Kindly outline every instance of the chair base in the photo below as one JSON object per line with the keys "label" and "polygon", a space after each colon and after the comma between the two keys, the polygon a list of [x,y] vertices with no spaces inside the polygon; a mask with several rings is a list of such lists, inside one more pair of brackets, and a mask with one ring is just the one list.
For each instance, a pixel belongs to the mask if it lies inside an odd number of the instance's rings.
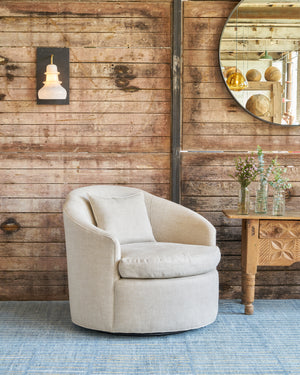
{"label": "chair base", "polygon": [[188,277],[168,279],[120,279],[116,281],[114,290],[115,292],[114,301],[114,316],[111,323],[101,320],[101,314],[99,314],[99,320],[95,321],[89,320],[89,311],[85,306],[84,313],[79,316],[84,317],[84,321],[77,316],[77,311],[71,313],[73,322],[78,325],[87,328],[111,333],[122,334],[155,335],[176,333],[201,328],[214,322],[216,318],[218,310],[218,272],[215,270],[202,275]]}

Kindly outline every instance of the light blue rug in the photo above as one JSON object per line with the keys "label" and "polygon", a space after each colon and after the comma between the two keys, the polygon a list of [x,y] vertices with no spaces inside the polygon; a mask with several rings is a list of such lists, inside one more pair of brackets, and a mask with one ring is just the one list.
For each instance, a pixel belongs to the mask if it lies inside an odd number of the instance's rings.
{"label": "light blue rug", "polygon": [[95,374],[142,375],[147,374],[160,375],[237,374],[241,375],[256,374],[300,374],[300,300],[256,300],[255,305],[255,313],[251,316],[243,315],[243,307],[238,301],[224,300],[220,302],[219,314],[216,322],[208,327],[174,335],[150,337],[136,337],[112,335],[83,329],[71,323],[68,302],[0,302],[0,374],[29,374],[74,375],[81,374],[90,375]]}

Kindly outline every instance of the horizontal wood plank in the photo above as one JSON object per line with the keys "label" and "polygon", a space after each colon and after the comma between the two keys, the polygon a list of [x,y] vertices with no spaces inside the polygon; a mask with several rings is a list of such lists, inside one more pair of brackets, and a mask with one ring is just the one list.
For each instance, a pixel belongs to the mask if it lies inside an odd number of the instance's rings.
{"label": "horizontal wood plank", "polygon": [[45,45],[48,43],[62,48],[68,46],[90,48],[96,47],[99,48],[112,48],[124,47],[131,48],[146,48],[151,44],[153,48],[170,47],[170,34],[156,34],[158,33],[137,34],[119,33],[121,34],[111,33],[69,33],[63,32],[41,33],[28,33],[24,32],[20,33],[10,32],[0,33],[0,45],[3,47],[27,47]]}
{"label": "horizontal wood plank", "polygon": [[[71,88],[71,92],[77,90],[109,90],[122,91],[124,93],[129,94],[138,93],[140,96],[144,90],[170,90],[170,78],[135,78],[129,81],[128,86],[123,88],[118,87],[118,83],[116,77],[109,78],[93,78],[89,77],[83,78],[77,78],[75,79],[71,77],[70,82]],[[1,91],[4,93],[12,89],[17,89],[24,90],[24,86],[28,90],[34,90],[36,86],[35,78],[19,77],[16,79],[11,80],[6,78],[0,77],[0,83]],[[133,92],[126,91],[126,87],[134,87]],[[98,94],[103,100],[105,92]],[[84,102],[88,101],[88,97],[81,101]],[[135,96],[127,95],[128,99]],[[22,100],[29,100],[26,96]]]}
{"label": "horizontal wood plank", "polygon": [[209,83],[213,84],[218,83],[224,83],[220,67],[216,65],[210,66],[210,64],[207,66],[185,66],[183,70],[183,80],[185,84],[185,82],[198,83]]}
{"label": "horizontal wood plank", "polygon": [[[157,3],[155,2],[161,3],[161,2],[165,3],[169,3],[173,0],[147,0],[147,3]],[[128,0],[108,0],[104,1],[107,3],[111,2],[110,3],[128,2]],[[64,0],[64,2],[73,4],[74,2],[75,1],[81,2],[81,0],[68,0]],[[40,0],[26,0],[29,2],[36,3],[34,4],[39,4]],[[85,3],[95,3],[95,0],[84,0]],[[7,4],[8,3],[14,3],[16,0],[5,0]],[[130,3],[135,2],[144,2],[141,0],[130,0]],[[51,2],[53,0],[47,0]],[[18,0],[19,1],[21,0]]]}
{"label": "horizontal wood plank", "polygon": [[[62,258],[66,257],[65,243],[49,243],[28,242],[14,243],[0,243],[0,257],[18,258],[23,257],[62,257]],[[52,214],[36,214],[30,213],[30,215],[39,215],[48,216]],[[16,213],[14,213],[14,217],[18,217]],[[62,217],[61,213],[58,215]],[[6,270],[2,271],[5,272]]]}
{"label": "horizontal wood plank", "polygon": [[62,125],[49,124],[37,126],[38,125],[24,125],[21,127],[18,125],[0,125],[0,137],[28,137],[28,133],[33,137],[76,137],[80,136],[87,137],[96,137],[104,133],[106,137],[122,137],[120,136],[129,137],[131,136],[136,137],[140,136],[143,137],[148,137],[159,136],[166,137],[170,136],[170,130],[168,124],[158,123],[152,126],[145,124],[116,125],[112,124],[108,125],[70,125],[60,124]]}
{"label": "horizontal wood plank", "polygon": [[240,123],[218,122],[220,123],[206,122],[207,123],[199,122],[185,122],[183,125],[183,130],[184,134],[189,135],[197,135],[195,136],[209,135],[220,136],[227,135],[228,137],[233,136],[238,136],[242,135],[251,136],[267,136],[271,137],[276,136],[288,136],[292,135],[299,136],[299,130],[298,126],[289,127],[269,124],[263,123],[262,122],[258,125],[257,123],[244,123],[241,125]]}
{"label": "horizontal wood plank", "polygon": [[160,153],[169,151],[170,143],[170,137],[86,137],[32,137],[6,137],[4,140],[0,138],[0,144],[3,151],[7,152],[20,151],[22,152],[30,150],[30,149],[35,152],[56,152],[60,150],[62,152],[106,152],[130,152],[133,150],[138,153],[143,152],[156,152]]}
{"label": "horizontal wood plank", "polygon": [[[243,110],[237,102],[230,98],[231,99],[185,99],[183,104],[185,107],[185,112],[183,115],[183,122],[213,122],[222,123],[226,122],[251,123],[256,123],[258,124],[262,122],[258,120]],[[214,110],[218,107],[218,111]],[[245,147],[244,150],[248,150]]]}
{"label": "horizontal wood plank", "polygon": [[[238,152],[230,151],[232,152],[200,153],[195,152],[187,153],[182,153],[182,163],[183,167],[196,166],[234,166],[235,164],[234,160],[240,157],[245,158],[249,155],[249,151],[245,150],[242,152]],[[277,157],[278,161],[281,165],[290,166],[294,165],[299,166],[300,164],[299,151],[291,152],[287,151],[283,152],[279,152],[273,151],[266,152],[263,149],[264,155],[264,160],[266,165],[270,164],[272,159]],[[253,153],[254,158],[256,158],[257,150]],[[275,127],[283,129],[277,126]]]}
{"label": "horizontal wood plank", "polygon": [[[104,62],[113,63],[151,63],[171,63],[171,48],[155,48],[151,46],[143,49],[137,48],[132,48],[128,49],[127,47],[121,48],[89,48],[68,46],[70,49],[70,62],[79,62],[81,63],[86,62],[90,63],[93,62],[106,63]],[[36,47],[22,47],[22,54],[19,47],[4,47],[0,46],[0,56],[7,59],[9,63],[14,62],[14,63],[23,62],[34,62],[36,58]]]}
{"label": "horizontal wood plank", "polygon": [[219,136],[216,140],[216,136],[205,136],[185,135],[183,138],[183,150],[207,150],[216,151],[220,150],[229,151],[242,151],[244,150],[255,151],[257,145],[263,145],[265,151],[271,151],[275,149],[278,151],[284,151],[288,150],[293,151],[298,151],[300,146],[300,137],[294,136],[280,136],[280,137],[258,136],[247,135],[241,136],[229,136],[225,135]]}
{"label": "horizontal wood plank", "polygon": [[[81,187],[93,185],[97,185],[97,183],[86,182],[88,183],[53,183],[49,184],[49,183],[32,184],[28,183],[14,184],[4,184],[0,185],[1,195],[3,198],[12,196],[16,198],[46,198],[50,199],[55,198],[66,198],[67,194],[73,190]],[[170,198],[170,186],[169,181],[165,183],[156,183],[155,181],[152,183],[143,182],[137,183],[131,182],[129,186],[138,188],[149,192],[155,195],[166,198]],[[111,181],[107,180],[107,184],[115,183],[113,179]],[[170,172],[165,171],[165,175]],[[101,170],[98,172],[101,173]]]}
{"label": "horizontal wood plank", "polygon": [[184,50],[184,78],[185,82],[190,76],[191,78],[191,74],[188,75],[189,71],[190,71],[190,67],[218,67],[219,69],[219,64],[218,49],[215,48],[214,50],[205,50],[205,52],[202,50]]}
{"label": "horizontal wood plank", "polygon": [[0,153],[0,169],[7,169],[76,169],[80,168],[85,169],[170,169],[170,155],[167,153],[148,153],[144,152],[140,153],[116,153],[110,152],[109,154],[100,152],[78,153],[80,152],[70,153],[57,152],[49,153],[33,153],[29,150],[28,152],[20,152]]}
{"label": "horizontal wood plank", "polygon": [[32,113],[55,112],[55,113],[62,112],[64,113],[69,112],[74,113],[78,112],[95,113],[154,113],[152,114],[161,113],[170,113],[170,102],[102,102],[100,107],[99,102],[76,102],[72,101],[69,105],[65,106],[54,105],[52,106],[37,106],[35,102],[29,101],[17,101],[1,102],[0,100],[0,111],[8,113],[11,112],[28,112]]}
{"label": "horizontal wood plank", "polygon": [[[213,195],[218,196],[231,196],[239,190],[239,182],[219,181],[204,181],[191,180],[187,180],[182,182],[182,195],[190,195],[209,196]],[[300,196],[300,182],[296,181],[296,182],[292,181],[292,189],[290,189],[292,196]],[[254,199],[259,182],[253,182],[249,187],[250,194]],[[270,200],[273,193],[271,187],[269,192]]]}
{"label": "horizontal wood plank", "polygon": [[238,3],[237,1],[185,1],[184,4],[184,18],[205,18],[209,17],[214,18],[222,18],[226,17],[227,18],[230,13]]}
{"label": "horizontal wood plank", "polygon": [[[13,213],[13,219],[18,222],[23,229],[28,228],[63,228],[63,219],[61,214],[51,213],[47,214],[31,213]],[[0,224],[9,218],[11,215],[4,213],[0,213]]]}
{"label": "horizontal wood plank", "polygon": [[165,114],[123,113],[121,117],[119,113],[51,113],[47,112],[39,113],[38,116],[34,116],[30,113],[1,113],[1,124],[6,125],[17,124],[24,125],[28,124],[31,125],[35,124],[39,125],[44,124],[54,124],[58,126],[62,124],[68,125],[73,124],[78,125],[82,124],[87,125],[122,125],[143,124],[147,124],[149,127],[160,123],[163,127],[170,123],[171,119],[169,113]]}
{"label": "horizontal wood plank", "polygon": [[157,183],[165,183],[169,182],[169,169],[165,170],[151,169],[142,169],[138,170],[132,169],[124,170],[114,169],[79,169],[55,170],[34,169],[24,170],[25,169],[11,171],[7,170],[1,171],[2,183],[11,184],[21,183],[34,184],[40,184],[39,180],[45,183],[82,183],[86,184],[91,183],[98,183],[102,184],[109,183]]}
{"label": "horizontal wood plank", "polygon": [[[238,190],[234,192],[232,197],[202,197],[192,196],[182,197],[182,204],[187,207],[195,211],[202,211],[200,212],[209,211],[220,211],[220,208],[233,209],[237,209],[238,199]],[[296,211],[295,208],[300,207],[300,197],[293,196],[291,199],[286,201],[286,209],[290,211]],[[269,207],[271,207],[271,199],[269,203]],[[254,209],[253,205],[251,209]]]}
{"label": "horizontal wood plank", "polygon": [[53,16],[41,17],[36,17],[32,23],[32,18],[24,16],[20,17],[15,17],[9,16],[7,17],[2,17],[0,22],[5,32],[16,32],[21,33],[28,32],[28,26],[29,24],[31,33],[45,33],[50,34],[54,32],[81,33],[102,33],[113,32],[117,34],[130,33],[130,34],[135,33],[142,34],[147,33],[161,33],[170,34],[170,18],[155,18],[155,19],[146,17],[130,18],[130,19],[122,17],[109,18],[99,17],[57,17]]}
{"label": "horizontal wood plank", "polygon": [[185,49],[194,50],[215,50],[215,46],[219,43],[220,35],[217,31],[217,29],[215,34],[198,33],[192,34],[185,34],[183,42],[183,46]]}
{"label": "horizontal wood plank", "polygon": [[26,256],[28,257],[0,257],[0,271],[57,271],[66,271],[67,268],[66,259],[65,257],[32,257]]}
{"label": "horizontal wood plank", "polygon": [[64,300],[68,300],[68,289],[66,285],[60,286],[54,286],[50,285],[42,286],[23,286],[19,285],[15,286],[12,282],[10,285],[3,285],[5,286],[0,285],[0,300],[15,300],[24,301],[28,300],[32,301],[37,300],[48,301],[59,300],[57,301]]}
{"label": "horizontal wood plank", "polygon": [[30,1],[16,1],[12,2],[3,0],[0,5],[0,12],[3,16],[26,17],[30,16],[33,17],[43,17],[52,16],[55,14],[56,17],[84,17],[88,16],[113,18],[114,17],[145,17],[170,17],[170,5],[166,3],[159,3],[154,6],[150,3],[145,2],[141,3],[134,2],[120,3],[116,6],[113,2],[65,2],[56,1],[52,2],[44,1],[39,1],[38,6]]}
{"label": "horizontal wood plank", "polygon": [[[230,167],[228,166],[223,166],[220,168],[209,166],[202,165],[204,166],[194,166],[193,170],[187,169],[183,172],[183,180],[187,180],[192,179],[192,180],[211,181],[226,181],[224,180],[235,181],[231,176],[235,170],[235,166]],[[286,175],[290,181],[297,181],[300,171],[300,166],[291,166],[293,165],[287,167]]]}
{"label": "horizontal wood plank", "polygon": [[[227,17],[216,17],[214,18],[210,17],[204,18],[206,17],[198,17],[192,18],[184,17],[183,24],[184,34],[185,36],[190,35],[196,35],[200,34],[204,36],[208,35],[221,34],[224,26],[227,20]],[[197,5],[199,6],[199,2]]]}
{"label": "horizontal wood plank", "polygon": [[[77,102],[81,100],[82,102],[97,101],[95,100],[101,101],[105,96],[106,102],[122,101],[126,102],[130,101],[135,102],[146,102],[144,101],[153,102],[153,101],[160,102],[171,102],[170,94],[170,90],[150,89],[144,90],[140,90],[135,86],[129,86],[129,90],[138,90],[132,92],[121,90],[123,89],[100,90],[96,89],[78,90],[70,90],[70,98]],[[3,100],[8,101],[36,100],[36,91],[33,89],[0,89],[1,95],[4,96]]]}
{"label": "horizontal wood plank", "polygon": [[0,233],[0,242],[3,243],[20,242],[18,243],[29,242],[47,242],[54,243],[59,242],[63,243],[65,239],[64,234],[64,230],[62,226],[59,228],[22,228],[22,222],[20,222],[21,227],[18,231],[8,234],[2,231]]}
{"label": "horizontal wood plank", "polygon": [[[170,78],[170,64],[166,63],[143,63],[145,64],[131,62],[124,64],[93,62],[76,62],[71,61],[69,66],[70,68],[70,73],[71,83],[75,83],[77,81],[73,78],[110,78],[116,80],[119,68],[123,69],[127,73],[123,73],[131,78],[131,82],[133,81],[133,77],[153,79],[154,78]],[[35,78],[36,72],[36,64],[34,60],[33,62],[17,62],[19,63],[10,62],[0,66],[0,76],[5,77],[7,72],[11,73],[15,77],[22,77]],[[13,84],[13,82],[7,82],[4,78],[0,81],[5,88],[4,82],[9,83],[10,88]],[[158,50],[157,55],[159,61],[160,54]],[[71,85],[71,90],[75,88]],[[94,86],[95,89],[98,86]]]}
{"label": "horizontal wood plank", "polygon": [[222,82],[213,84],[204,82],[205,83],[199,83],[196,82],[192,83],[185,83],[184,87],[183,88],[183,94],[184,98],[191,99],[205,99],[209,98],[226,99],[230,99],[232,98],[229,92],[226,88],[224,83]]}
{"label": "horizontal wood plank", "polygon": [[0,271],[0,283],[3,287],[4,285],[8,287],[12,284],[15,286],[67,286],[67,272],[63,271],[53,271],[49,272],[41,271],[26,271],[28,272],[20,271]]}

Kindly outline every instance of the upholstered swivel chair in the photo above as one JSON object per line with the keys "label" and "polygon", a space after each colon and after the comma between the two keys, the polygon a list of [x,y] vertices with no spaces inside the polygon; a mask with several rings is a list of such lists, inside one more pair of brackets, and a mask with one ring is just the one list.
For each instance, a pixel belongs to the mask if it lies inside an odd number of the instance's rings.
{"label": "upholstered swivel chair", "polygon": [[91,329],[119,333],[158,333],[175,332],[203,327],[211,323],[216,319],[218,308],[218,273],[216,269],[220,259],[220,252],[216,244],[216,234],[214,226],[200,215],[180,205],[138,189],[118,186],[100,185],[80,188],[73,191],[68,195],[63,209],[66,244],[70,305],[72,321],[77,325]]}

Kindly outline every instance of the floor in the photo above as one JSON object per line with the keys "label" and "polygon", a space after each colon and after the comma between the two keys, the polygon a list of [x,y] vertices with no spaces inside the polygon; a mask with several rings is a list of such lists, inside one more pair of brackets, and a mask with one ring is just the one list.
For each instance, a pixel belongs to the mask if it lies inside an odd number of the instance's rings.
{"label": "floor", "polygon": [[68,302],[0,302],[0,374],[49,374],[53,375],[76,374],[128,374],[132,375],[149,374],[158,375],[225,374],[300,374],[300,300],[255,300],[255,315],[249,316],[243,315],[243,307],[238,300],[220,300],[219,312],[216,322],[204,328],[173,335],[143,337],[114,335],[83,329],[71,323]]}

